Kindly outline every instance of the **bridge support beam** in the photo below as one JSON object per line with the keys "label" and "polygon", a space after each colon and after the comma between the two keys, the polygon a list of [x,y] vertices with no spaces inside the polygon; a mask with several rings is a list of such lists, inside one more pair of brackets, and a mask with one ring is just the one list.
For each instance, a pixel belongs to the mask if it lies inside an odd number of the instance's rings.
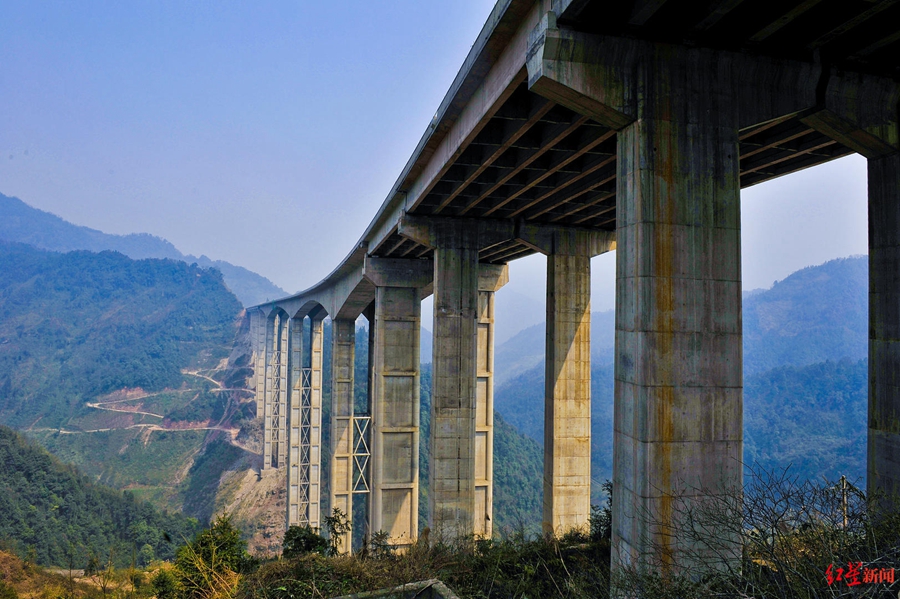
{"label": "bridge support beam", "polygon": [[377,287],[376,291],[373,360],[372,429],[372,474],[370,531],[388,531],[390,544],[405,548],[414,543],[418,532],[419,448],[419,355],[420,303],[419,290],[413,287]]}
{"label": "bridge support beam", "polygon": [[723,526],[715,549],[690,535],[687,514],[719,493],[739,493],[742,486],[742,352],[739,157],[736,113],[728,95],[692,71],[691,64],[670,65],[649,61],[642,79],[647,86],[635,122],[620,130],[618,143],[615,407],[613,502],[613,561],[617,564],[684,570],[701,564],[715,567],[715,561],[740,558],[740,513],[732,514],[734,527]]}
{"label": "bridge support beam", "polygon": [[475,410],[475,502],[473,531],[476,536],[484,538],[491,538],[493,533],[493,443],[494,429],[493,425],[494,403],[494,293],[508,282],[508,267],[504,265],[490,265],[480,264],[479,268],[478,299],[476,322],[476,387]]}
{"label": "bridge support beam", "polygon": [[591,287],[590,258],[615,248],[615,235],[605,231],[522,224],[516,234],[522,242],[547,255],[547,283],[545,377],[545,393],[543,527],[544,532],[558,535],[588,526],[590,514],[590,447],[591,443],[590,334],[590,293]]}
{"label": "bridge support beam", "polygon": [[[479,248],[513,238],[512,225],[498,225],[483,221],[448,218],[421,218],[405,215],[400,224],[399,233],[434,249],[434,290],[432,415],[431,426],[430,503],[433,534],[446,539],[462,538],[476,533],[476,474],[478,462],[476,451],[477,368],[478,364]],[[485,510],[490,499],[485,495]],[[486,448],[487,455],[492,455],[491,449]],[[485,493],[490,485],[484,484]]]}
{"label": "bridge support beam", "polygon": [[250,311],[250,326],[251,342],[253,350],[252,359],[254,370],[254,395],[256,403],[256,416],[259,420],[264,418],[265,408],[266,354],[266,341],[267,335],[266,318],[260,309],[256,308]]}
{"label": "bridge support beam", "polygon": [[869,384],[867,485],[870,496],[882,496],[882,506],[889,514],[900,508],[900,152],[885,156],[868,158],[869,221]]}
{"label": "bridge support beam", "polygon": [[[352,522],[353,513],[352,504],[354,466],[353,462],[354,440],[354,378],[355,356],[355,330],[356,324],[354,319],[334,319],[332,323],[332,384],[331,425],[332,451],[330,473],[331,507],[340,509]],[[339,550],[343,553],[349,553],[351,549],[351,531],[347,531],[339,541]]]}
{"label": "bridge support beam", "polygon": [[289,387],[289,362],[290,324],[289,319],[283,311],[275,311],[268,320],[267,327],[269,331],[266,358],[266,375],[264,416],[263,469],[283,468],[285,456],[287,436],[287,407]]}
{"label": "bridge support beam", "polygon": [[396,547],[407,547],[415,542],[418,534],[419,485],[420,363],[421,289],[431,283],[433,268],[430,261],[366,258],[363,275],[375,285],[374,322],[370,328],[372,380],[371,390],[372,422],[371,467],[372,477],[369,531],[383,531],[389,532],[389,542]]}
{"label": "bridge support beam", "polygon": [[321,463],[322,376],[323,356],[323,311],[309,315],[309,338],[304,340],[304,320],[302,316],[292,319],[292,342],[291,346],[292,360],[301,366],[295,370],[297,380],[292,380],[292,389],[289,413],[290,446],[287,457],[287,525],[320,527]]}

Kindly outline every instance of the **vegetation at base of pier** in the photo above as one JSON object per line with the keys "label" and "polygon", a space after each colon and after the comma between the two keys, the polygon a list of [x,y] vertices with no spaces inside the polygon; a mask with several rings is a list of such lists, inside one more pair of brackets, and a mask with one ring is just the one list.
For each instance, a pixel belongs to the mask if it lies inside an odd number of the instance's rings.
{"label": "vegetation at base of pier", "polygon": [[561,538],[530,535],[522,531],[500,538],[480,540],[470,538],[451,543],[429,540],[429,533],[422,534],[417,544],[402,553],[396,553],[385,541],[386,535],[378,534],[359,552],[353,555],[333,555],[333,548],[322,551],[318,545],[307,541],[308,551],[297,556],[292,539],[285,559],[264,563],[253,573],[244,577],[237,587],[237,597],[241,599],[304,597],[330,597],[391,587],[438,577],[462,598],[503,597],[601,597],[607,595],[610,552],[610,511],[608,506],[594,509],[589,530],[571,533]]}
{"label": "vegetation at base of pier", "polygon": [[[792,474],[787,470],[769,472],[753,470],[741,493],[722,493],[709,496],[705,502],[688,509],[674,497],[672,525],[688,547],[679,554],[676,562],[690,565],[676,573],[663,566],[650,572],[624,571],[616,581],[625,596],[656,598],[722,598],[777,597],[805,599],[824,597],[897,597],[900,584],[900,514],[888,508],[881,495],[869,497],[855,486],[838,481],[813,482]],[[730,538],[742,540],[742,551],[736,557],[721,541]],[[656,547],[662,556],[666,553],[664,547]]]}
{"label": "vegetation at base of pier", "polygon": [[[405,583],[438,578],[463,599],[610,597],[610,580],[622,596],[662,599],[773,597],[804,598],[845,596],[896,596],[900,583],[900,514],[880,512],[880,498],[868,498],[852,485],[815,483],[790,475],[789,470],[777,472],[754,471],[741,491],[712,494],[707,502],[689,508],[674,496],[671,524],[685,542],[675,560],[686,565],[679,572],[666,565],[672,561],[664,557],[659,565],[640,572],[623,568],[610,577],[611,505],[593,509],[589,529],[559,538],[518,533],[487,540],[466,539],[452,544],[441,543],[423,533],[417,544],[402,553],[393,552],[380,534],[355,555],[334,555],[328,540],[307,529],[292,528],[286,537],[284,559],[255,563],[245,561],[221,568],[222,577],[206,576],[211,584],[202,592],[175,594],[171,597],[234,596],[240,599],[278,599],[292,597],[331,597],[398,586]],[[242,548],[221,521],[196,538],[232,539],[221,552],[239,555]],[[868,580],[865,572],[894,572],[893,582],[885,578]],[[743,550],[736,553],[722,540],[739,539]],[[185,576],[176,562],[174,577]],[[662,556],[672,547],[656,547]],[[858,567],[859,577],[845,577]]]}

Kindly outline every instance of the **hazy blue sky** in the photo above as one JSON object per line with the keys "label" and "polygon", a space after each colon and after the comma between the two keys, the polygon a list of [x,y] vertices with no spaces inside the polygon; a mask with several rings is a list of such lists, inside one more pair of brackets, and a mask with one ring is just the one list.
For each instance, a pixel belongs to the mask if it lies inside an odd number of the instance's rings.
{"label": "hazy blue sky", "polygon": [[[290,291],[308,287],[333,269],[357,240],[406,163],[494,4],[489,0],[396,0],[389,2],[62,2],[4,0],[0,5],[0,191],[73,222],[112,233],[149,232],[168,239],[184,252],[226,260],[259,272]],[[866,252],[865,160],[855,156],[746,190],[743,195],[744,288],[766,287],[799,268],[837,257]],[[536,257],[512,264],[510,290],[540,299],[543,293],[543,258]],[[595,258],[594,309],[613,308],[614,256]]]}

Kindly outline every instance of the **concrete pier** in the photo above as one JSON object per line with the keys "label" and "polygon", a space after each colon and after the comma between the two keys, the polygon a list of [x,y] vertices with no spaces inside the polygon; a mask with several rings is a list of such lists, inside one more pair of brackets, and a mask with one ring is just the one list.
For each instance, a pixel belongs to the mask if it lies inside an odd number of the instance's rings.
{"label": "concrete pier", "polygon": [[[400,234],[434,249],[434,288],[432,418],[431,427],[430,502],[432,531],[440,538],[454,539],[471,535],[476,532],[476,491],[476,411],[478,359],[479,279],[479,247],[512,239],[512,223],[493,224],[465,219],[422,219],[406,216],[400,224]],[[488,509],[490,486],[484,478],[484,512]],[[490,436],[484,434],[485,455],[493,454],[486,444]],[[483,429],[487,434],[488,425],[485,419]],[[488,357],[493,350],[485,347]]]}
{"label": "concrete pier", "polygon": [[266,368],[267,326],[266,317],[258,307],[249,311],[250,319],[251,343],[253,349],[251,359],[254,371],[253,377],[254,393],[256,404],[256,418],[263,420],[265,411],[265,396]]}
{"label": "concrete pier", "polygon": [[268,327],[270,331],[267,352],[267,362],[264,410],[265,425],[264,430],[263,465],[264,469],[283,467],[286,445],[287,406],[289,387],[288,380],[289,370],[288,359],[290,332],[290,320],[285,312],[277,309],[268,319]]}
{"label": "concrete pier", "polygon": [[870,283],[869,306],[869,405],[867,486],[870,495],[882,497],[882,506],[888,513],[896,511],[900,505],[900,154],[896,154],[868,159],[869,220],[869,273]]}
{"label": "concrete pier", "polygon": [[586,530],[590,514],[591,384],[590,367],[590,258],[589,243],[578,243],[577,235],[569,235],[563,244],[547,256],[547,304],[545,369],[543,527],[545,533],[561,534],[573,529]]}
{"label": "concrete pier", "polygon": [[[683,514],[712,493],[742,489],[742,358],[740,215],[738,128],[728,94],[716,91],[714,79],[698,76],[689,63],[669,64],[661,59],[645,64],[647,89],[638,109],[637,120],[620,131],[617,220],[616,331],[615,396],[613,559],[617,563],[667,567],[675,563],[687,567],[714,556],[688,539]],[[669,78],[648,76],[654,68],[669,72]],[[739,537],[731,545],[739,557]]]}
{"label": "concrete pier", "polygon": [[371,455],[372,459],[369,527],[371,532],[384,531],[389,534],[389,542],[396,547],[407,547],[414,543],[418,535],[419,478],[420,366],[421,289],[430,284],[432,269],[431,261],[367,259],[364,271],[365,277],[375,285],[375,299],[370,330],[372,380],[370,394],[372,421]]}
{"label": "concrete pier", "polygon": [[547,256],[547,299],[546,310],[543,513],[542,527],[545,533],[560,535],[573,530],[586,530],[590,515],[590,421],[591,417],[590,358],[590,294],[591,282],[590,259],[615,248],[615,234],[595,230],[519,224],[516,239]]}
{"label": "concrete pier", "polygon": [[[354,410],[355,319],[337,319],[332,321],[332,382],[331,427],[332,450],[330,472],[331,507],[339,509],[352,521],[354,426],[353,420]],[[339,549],[343,554],[351,551],[351,530],[340,539]]]}
{"label": "concrete pier", "polygon": [[494,338],[495,292],[508,282],[508,267],[504,265],[483,265],[479,265],[478,299],[476,329],[477,333],[476,362],[475,437],[475,503],[473,532],[478,537],[491,538],[493,533],[493,511],[494,409]]}
{"label": "concrete pier", "polygon": [[290,446],[287,459],[287,524],[320,528],[322,385],[323,335],[323,311],[317,310],[308,317],[309,335],[304,339],[304,319],[302,315],[294,318],[292,352],[292,359],[300,365],[297,380],[292,382],[293,393],[289,412]]}

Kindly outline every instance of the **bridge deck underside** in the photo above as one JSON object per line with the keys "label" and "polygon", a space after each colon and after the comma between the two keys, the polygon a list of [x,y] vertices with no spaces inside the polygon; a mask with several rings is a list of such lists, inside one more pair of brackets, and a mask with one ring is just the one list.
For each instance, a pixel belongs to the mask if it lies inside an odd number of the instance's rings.
{"label": "bridge deck underside", "polygon": [[817,61],[830,67],[892,77],[900,76],[897,58],[900,51],[900,0],[672,0],[625,0],[617,2],[598,0],[572,0],[559,2],[567,7],[559,17],[559,23],[587,32],[738,51],[812,62]]}
{"label": "bridge deck underside", "polygon": [[[585,117],[528,91],[525,83],[520,83],[508,99],[483,125],[480,131],[432,187],[412,208],[412,214],[483,218],[520,219],[528,222],[616,230],[617,133]],[[852,150],[811,129],[796,115],[748,128],[740,133],[740,186],[745,187],[850,154]],[[376,256],[398,258],[430,258],[432,250],[394,232],[374,252]],[[481,249],[480,261],[490,263],[502,263],[534,253],[532,249],[513,240]]]}

